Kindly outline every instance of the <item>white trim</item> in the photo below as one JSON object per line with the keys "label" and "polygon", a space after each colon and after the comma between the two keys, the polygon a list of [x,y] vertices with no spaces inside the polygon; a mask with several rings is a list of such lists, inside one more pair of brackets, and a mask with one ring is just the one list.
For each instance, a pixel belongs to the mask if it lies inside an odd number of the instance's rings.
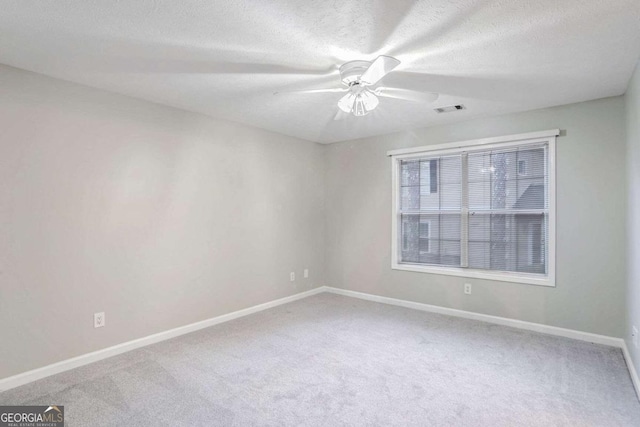
{"label": "white trim", "polygon": [[482,270],[466,268],[461,268],[445,266],[437,266],[392,262],[392,270],[407,271],[424,273],[480,279],[500,281],[541,286],[554,287],[555,285],[550,281],[549,277],[540,277],[536,275],[528,275],[524,273],[506,271],[488,270]]}
{"label": "white trim", "polygon": [[462,153],[473,154],[471,153],[490,151],[499,152],[502,150],[507,151],[513,147],[530,146],[534,147],[539,144],[543,144],[556,137],[549,137],[545,138],[541,138],[503,142],[475,146],[473,145],[457,146],[449,148],[435,149],[428,149],[432,146],[426,146],[424,151],[420,151],[404,154],[388,156],[398,160],[409,160],[418,159],[426,157],[444,157],[460,155]]}
{"label": "white trim", "polygon": [[399,223],[397,211],[397,207],[399,204],[400,193],[398,190],[398,183],[400,182],[398,162],[395,157],[391,157],[391,170],[392,178],[391,176],[392,186],[391,197],[392,201],[391,206],[391,251],[392,269],[394,264],[396,264],[400,254],[401,242],[399,241],[400,237],[398,230],[398,223]]}
{"label": "white trim", "polygon": [[557,238],[556,231],[557,212],[556,189],[556,177],[557,173],[556,166],[556,137],[550,138],[548,149],[548,166],[549,170],[547,171],[548,179],[548,196],[549,208],[548,219],[549,223],[547,228],[548,230],[548,249],[547,253],[548,271],[548,281],[555,286],[556,282],[556,242]]}
{"label": "white trim", "polygon": [[[391,156],[392,190],[392,210],[391,219],[392,223],[391,242],[391,269],[398,270],[483,279],[542,286],[555,287],[556,281],[556,136],[560,134],[560,129],[473,140],[389,151],[387,154]],[[398,190],[400,179],[399,175],[400,169],[398,165],[401,160],[423,157],[427,153],[431,155],[450,153],[460,154],[461,148],[477,146],[484,151],[492,146],[499,148],[506,148],[538,143],[547,143],[547,153],[548,199],[548,239],[545,253],[547,257],[547,276],[514,272],[488,271],[461,267],[437,266],[403,263],[399,262],[400,255],[398,215],[400,203],[400,194]],[[464,205],[461,211],[461,218],[465,217]],[[466,259],[460,259],[463,264]]]}
{"label": "white trim", "polygon": [[324,287],[319,287],[311,290],[261,304],[190,324],[158,333],[103,349],[68,359],[6,378],[0,379],[0,392],[7,390],[66,371],[130,351],[136,349],[183,335],[271,308],[308,297],[325,291]]}
{"label": "white trim", "polygon": [[398,299],[354,291],[331,287],[324,287],[325,291],[339,295],[408,308],[428,312],[474,320],[542,333],[620,348],[623,348],[624,343],[623,339],[568,329],[530,322],[455,309]]}
{"label": "white trim", "polygon": [[[469,239],[469,179],[468,172],[461,174],[461,199],[460,222],[460,265],[461,269],[469,269],[469,247],[468,243]],[[469,164],[468,161],[468,153],[462,153],[461,158],[461,171],[468,171]],[[396,210],[400,205],[401,204],[396,204]],[[467,244],[463,244],[464,241]]]}
{"label": "white trim", "polygon": [[200,330],[212,326],[324,292],[423,311],[485,322],[557,336],[621,348],[637,395],[640,396],[640,381],[625,342],[622,338],[617,338],[507,318],[426,304],[337,288],[326,286],[322,286],[311,290],[209,319],[148,336],[82,355],[0,380],[0,392],[4,391],[66,371],[149,345]]}
{"label": "white trim", "polygon": [[387,152],[387,156],[396,156],[421,152],[441,150],[456,149],[473,146],[480,146],[494,144],[503,142],[520,141],[533,139],[555,137],[560,135],[560,129],[553,129],[549,130],[519,134],[485,138],[439,144],[430,145],[410,148],[391,150]]}
{"label": "white trim", "polygon": [[625,340],[623,340],[622,350],[623,352],[624,358],[628,368],[632,382],[636,392],[636,395],[640,401],[640,379],[638,375],[637,371],[633,363],[633,361]]}

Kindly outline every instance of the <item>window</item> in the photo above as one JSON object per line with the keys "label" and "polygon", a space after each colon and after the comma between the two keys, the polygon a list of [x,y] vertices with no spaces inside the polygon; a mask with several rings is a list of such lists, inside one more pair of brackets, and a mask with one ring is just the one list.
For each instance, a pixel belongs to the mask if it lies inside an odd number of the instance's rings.
{"label": "window", "polygon": [[420,229],[420,248],[421,254],[426,254],[430,253],[430,230],[431,224],[429,220],[425,221],[421,221],[419,225]]}
{"label": "window", "polygon": [[438,191],[438,161],[436,160],[431,160],[429,163],[429,174],[430,179],[429,183],[430,193],[437,193]]}
{"label": "window", "polygon": [[518,160],[518,165],[517,169],[518,171],[518,175],[519,175],[523,176],[527,174],[527,165],[526,160]]}
{"label": "window", "polygon": [[542,223],[538,222],[539,223],[533,223],[529,225],[529,266],[539,265],[544,263],[544,234],[543,227]]}
{"label": "window", "polygon": [[547,131],[531,134],[494,138],[390,152],[392,158],[394,185],[392,268],[399,269],[554,286],[555,242],[555,141],[558,131]]}

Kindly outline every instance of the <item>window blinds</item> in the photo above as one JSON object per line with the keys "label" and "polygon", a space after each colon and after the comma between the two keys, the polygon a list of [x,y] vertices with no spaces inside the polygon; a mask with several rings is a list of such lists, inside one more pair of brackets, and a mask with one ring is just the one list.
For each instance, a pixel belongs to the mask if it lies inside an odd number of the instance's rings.
{"label": "window blinds", "polygon": [[400,263],[464,267],[475,269],[542,274],[547,274],[549,230],[548,143],[499,149],[466,151],[442,156],[428,156],[401,160],[399,166],[398,252]]}

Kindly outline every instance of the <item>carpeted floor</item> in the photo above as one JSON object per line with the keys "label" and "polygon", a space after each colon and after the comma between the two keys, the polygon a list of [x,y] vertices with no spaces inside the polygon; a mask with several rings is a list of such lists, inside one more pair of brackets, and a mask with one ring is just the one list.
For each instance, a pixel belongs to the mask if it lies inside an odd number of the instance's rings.
{"label": "carpeted floor", "polygon": [[329,294],[321,294],[44,379],[0,394],[0,404],[64,405],[68,426],[153,426],[350,425],[391,426],[640,426],[640,408],[620,349],[429,313]]}

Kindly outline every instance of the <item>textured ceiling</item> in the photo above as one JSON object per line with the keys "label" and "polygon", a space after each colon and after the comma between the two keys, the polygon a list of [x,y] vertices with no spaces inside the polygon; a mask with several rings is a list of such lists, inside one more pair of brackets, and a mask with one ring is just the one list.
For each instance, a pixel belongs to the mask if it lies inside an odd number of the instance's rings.
{"label": "textured ceiling", "polygon": [[[353,1],[345,0],[203,1],[3,0],[0,4],[0,63],[79,83],[315,141],[332,142],[463,120],[473,117],[520,111],[623,94],[640,52],[640,0],[505,0]],[[381,83],[441,93],[440,99],[430,105],[385,98],[371,115],[333,121],[341,93],[272,95],[276,90],[339,87],[338,65],[354,59],[371,60],[381,54],[393,56],[403,63]],[[463,103],[467,110],[438,115],[433,107]]]}

